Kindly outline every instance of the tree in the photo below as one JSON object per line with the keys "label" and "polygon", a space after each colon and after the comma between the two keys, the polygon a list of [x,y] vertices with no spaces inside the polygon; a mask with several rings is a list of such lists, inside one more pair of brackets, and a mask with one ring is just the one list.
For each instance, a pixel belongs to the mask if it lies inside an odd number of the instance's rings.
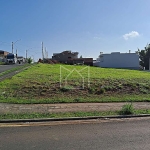
{"label": "tree", "polygon": [[144,50],[140,50],[138,49],[139,56],[140,60],[140,64],[143,68],[144,66],[147,71],[149,69],[149,65],[150,53],[150,44],[148,44],[145,48]]}
{"label": "tree", "polygon": [[82,58],[82,55],[79,57]]}
{"label": "tree", "polygon": [[32,62],[32,61],[31,57],[27,59],[27,61],[30,65]]}

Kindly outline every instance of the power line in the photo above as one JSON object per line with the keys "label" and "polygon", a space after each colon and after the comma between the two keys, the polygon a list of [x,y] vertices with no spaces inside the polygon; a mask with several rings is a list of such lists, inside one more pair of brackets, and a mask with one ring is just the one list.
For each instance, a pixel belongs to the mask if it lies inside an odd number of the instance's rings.
{"label": "power line", "polygon": [[13,54],[14,45],[15,43],[21,40],[20,38],[19,40],[18,40],[14,42],[12,42],[12,52]]}

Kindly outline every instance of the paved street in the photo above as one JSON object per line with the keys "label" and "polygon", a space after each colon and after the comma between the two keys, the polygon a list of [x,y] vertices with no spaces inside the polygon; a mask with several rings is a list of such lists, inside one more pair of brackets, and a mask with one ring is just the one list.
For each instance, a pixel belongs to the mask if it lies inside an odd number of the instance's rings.
{"label": "paved street", "polygon": [[8,149],[15,150],[148,150],[150,147],[150,118],[140,118],[136,119],[126,119],[109,121],[109,120],[100,121],[100,120],[88,122],[87,123],[83,122],[75,123],[73,122],[69,124],[67,122],[63,124],[56,123],[52,125],[51,122],[49,125],[41,126],[36,125],[27,127],[0,127],[0,149],[3,150],[10,150]]}
{"label": "paved street", "polygon": [[0,65],[0,73],[5,71],[9,70],[18,66],[20,66],[20,64],[15,64],[11,65]]}

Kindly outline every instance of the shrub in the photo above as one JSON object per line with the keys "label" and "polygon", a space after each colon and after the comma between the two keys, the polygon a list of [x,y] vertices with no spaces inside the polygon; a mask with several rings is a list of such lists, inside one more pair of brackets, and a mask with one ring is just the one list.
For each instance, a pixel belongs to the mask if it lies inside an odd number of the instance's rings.
{"label": "shrub", "polygon": [[27,59],[27,61],[30,65],[32,62],[32,61],[31,57]]}
{"label": "shrub", "polygon": [[132,103],[131,104],[127,104],[123,105],[123,106],[120,112],[121,115],[130,115],[134,113],[134,109]]}

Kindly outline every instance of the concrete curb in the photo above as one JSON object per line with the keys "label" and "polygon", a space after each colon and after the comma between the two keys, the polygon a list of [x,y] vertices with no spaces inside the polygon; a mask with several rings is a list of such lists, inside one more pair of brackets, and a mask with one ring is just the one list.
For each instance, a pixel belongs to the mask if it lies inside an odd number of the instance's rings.
{"label": "concrete curb", "polygon": [[143,114],[139,115],[126,115],[110,116],[99,116],[83,117],[76,117],[60,118],[49,118],[33,119],[13,119],[15,120],[8,119],[0,120],[0,123],[19,123],[34,122],[43,122],[58,121],[64,121],[79,120],[85,120],[100,119],[116,119],[127,118],[131,118],[146,117],[150,117],[150,114]]}

